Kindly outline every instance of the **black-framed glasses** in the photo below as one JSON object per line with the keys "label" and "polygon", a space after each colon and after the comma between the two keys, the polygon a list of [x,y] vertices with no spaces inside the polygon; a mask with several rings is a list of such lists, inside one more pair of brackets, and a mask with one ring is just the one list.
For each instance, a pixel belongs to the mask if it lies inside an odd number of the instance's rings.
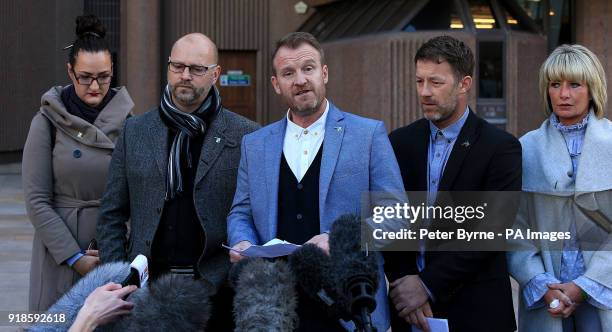
{"label": "black-framed glasses", "polygon": [[112,79],[112,74],[106,74],[98,76],[91,76],[85,75],[81,76],[76,74],[76,73],[73,69],[72,71],[78,83],[82,85],[91,85],[95,79],[99,86],[104,85],[111,83]]}
{"label": "black-framed glasses", "polygon": [[217,66],[217,64],[205,65],[187,65],[182,63],[169,60],[168,64],[170,71],[174,72],[179,74],[184,72],[185,68],[188,68],[190,74],[198,76],[202,76],[206,74],[209,70]]}

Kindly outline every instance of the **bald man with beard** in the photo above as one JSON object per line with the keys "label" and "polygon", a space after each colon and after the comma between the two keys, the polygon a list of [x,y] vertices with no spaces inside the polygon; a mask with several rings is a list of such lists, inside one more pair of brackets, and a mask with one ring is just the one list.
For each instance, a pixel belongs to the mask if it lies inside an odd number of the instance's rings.
{"label": "bald man with beard", "polygon": [[[102,199],[97,229],[97,239],[102,263],[114,261],[132,261],[139,253],[148,257],[150,275],[153,280],[166,272],[200,280],[207,286],[218,291],[213,300],[213,315],[207,329],[217,331],[233,330],[231,326],[221,325],[222,321],[231,322],[231,295],[225,286],[230,263],[221,245],[226,240],[226,217],[230,209],[235,190],[242,136],[258,129],[257,124],[224,108],[215,84],[221,72],[218,62],[218,52],[214,43],[203,34],[194,33],[183,36],[174,43],[168,60],[167,81],[159,106],[142,115],[128,119],[122,134],[117,140],[110,167],[106,192]],[[128,237],[127,224],[130,219],[130,231]]]}

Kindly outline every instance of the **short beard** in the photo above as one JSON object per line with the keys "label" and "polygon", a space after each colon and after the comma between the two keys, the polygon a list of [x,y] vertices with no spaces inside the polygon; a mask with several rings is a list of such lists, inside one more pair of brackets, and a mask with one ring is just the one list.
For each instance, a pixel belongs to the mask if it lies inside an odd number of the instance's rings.
{"label": "short beard", "polygon": [[191,87],[191,93],[183,94],[178,94],[176,89],[181,88],[176,86],[170,85],[172,96],[174,100],[179,102],[184,105],[192,105],[204,95],[208,93],[208,91],[205,91],[205,87],[197,88]]}
{"label": "short beard", "polygon": [[434,122],[438,121],[442,118],[442,114],[439,112],[430,113],[424,112],[424,117],[428,120]]}
{"label": "short beard", "polygon": [[306,117],[316,113],[317,112],[320,105],[321,104],[319,104],[312,108],[304,108],[300,109],[296,108],[290,108],[291,113],[296,115],[300,117]]}
{"label": "short beard", "polygon": [[436,122],[443,121],[451,117],[455,112],[458,104],[458,100],[454,99],[451,105],[448,105],[448,107],[439,105],[437,111],[432,113],[425,112],[425,111],[422,107],[423,114],[426,119],[435,123]]}
{"label": "short beard", "polygon": [[315,114],[319,109],[323,101],[323,99],[321,100],[316,102],[316,104],[312,107],[306,107],[302,108],[294,107],[290,107],[290,109],[291,113],[296,115],[300,117],[306,117]]}
{"label": "short beard", "polygon": [[454,114],[457,103],[455,102],[452,108],[446,108],[442,110],[438,109],[437,111],[432,113],[424,112],[424,117],[428,120],[429,120],[435,123],[436,122],[443,121],[449,118]]}

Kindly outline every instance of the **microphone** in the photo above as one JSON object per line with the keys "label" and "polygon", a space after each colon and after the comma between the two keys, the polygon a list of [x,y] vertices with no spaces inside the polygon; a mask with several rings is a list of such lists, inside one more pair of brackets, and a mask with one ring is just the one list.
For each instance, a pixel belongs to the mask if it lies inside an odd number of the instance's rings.
{"label": "microphone", "polygon": [[347,321],[352,318],[349,312],[346,311],[346,298],[337,292],[334,282],[331,278],[331,262],[330,257],[314,244],[305,244],[300,248],[293,252],[289,257],[289,263],[297,280],[297,284],[299,284],[307,295],[323,307],[330,317]]}
{"label": "microphone", "polygon": [[130,285],[134,285],[140,288],[145,287],[147,283],[149,277],[148,268],[148,261],[145,255],[139,254],[135,258],[130,265],[130,272],[128,276],[120,283],[122,287]]}
{"label": "microphone", "polygon": [[120,283],[128,277],[130,273],[130,264],[126,262],[114,262],[112,263],[104,264],[97,267],[82,278],[54,304],[47,311],[48,314],[65,314],[65,321],[52,324],[40,324],[32,326],[29,331],[39,332],[44,331],[67,331],[73,323],[80,309],[83,305],[87,297],[97,288],[111,282]]}
{"label": "microphone", "polygon": [[279,260],[272,262],[259,258],[252,258],[241,264],[235,265],[237,270],[230,273],[230,278],[235,286],[234,308],[235,326],[235,331],[292,331],[297,327],[298,319],[296,312],[297,304],[295,286],[295,278],[289,266],[286,262]]}
{"label": "microphone", "polygon": [[[185,331],[204,330],[211,313],[210,296],[215,293],[213,287],[205,282],[168,274],[148,283],[147,287],[138,289],[129,295],[129,301],[135,304],[129,315],[123,316],[116,321],[97,328],[96,331],[122,331],[133,332],[147,330]],[[146,278],[141,279],[138,272],[134,275],[134,271],[146,272],[146,265],[142,265],[142,258],[137,259],[132,263],[137,267],[133,267],[127,262],[113,262],[101,265],[97,267],[82,278],[54,304],[48,309],[47,314],[65,314],[65,321],[52,324],[41,323],[33,326],[27,330],[37,332],[50,331],[54,332],[67,331],[74,322],[78,313],[88,296],[97,288],[111,282],[119,284],[146,284]]]}
{"label": "microphone", "polygon": [[379,281],[376,257],[372,254],[365,253],[361,250],[360,239],[361,230],[359,217],[352,215],[343,215],[333,223],[329,238],[331,262],[331,275],[337,288],[337,293],[346,298],[346,310],[350,312],[358,329],[362,331],[376,331],[371,320],[371,314],[377,306],[375,296]]}
{"label": "microphone", "polygon": [[230,285],[234,290],[237,288],[240,277],[244,268],[247,264],[250,264],[253,259],[251,258],[245,258],[233,264],[232,265],[228,274],[228,280]]}
{"label": "microphone", "polygon": [[137,290],[129,296],[129,301],[134,303],[134,307],[129,315],[123,316],[117,321],[103,326],[105,331],[123,331],[127,332],[148,331],[204,331],[211,315],[212,307],[210,298],[215,292],[215,288],[207,282],[173,274],[165,274],[150,282],[147,287]]}

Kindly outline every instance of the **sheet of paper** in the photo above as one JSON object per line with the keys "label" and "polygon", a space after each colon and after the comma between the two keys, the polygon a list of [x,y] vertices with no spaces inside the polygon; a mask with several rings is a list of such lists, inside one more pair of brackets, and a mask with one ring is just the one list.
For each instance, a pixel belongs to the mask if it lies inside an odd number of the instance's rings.
{"label": "sheet of paper", "polygon": [[[430,329],[431,332],[449,332],[448,324],[448,320],[446,319],[431,318],[427,317],[426,319],[429,325]],[[423,332],[422,330],[417,328],[414,325],[412,328],[412,332]]]}
{"label": "sheet of paper", "polygon": [[302,246],[285,241],[281,240],[275,238],[263,245],[253,245],[245,250],[236,250],[224,245],[222,246],[228,249],[238,252],[242,255],[246,257],[253,257],[272,258],[290,255],[294,251]]}

